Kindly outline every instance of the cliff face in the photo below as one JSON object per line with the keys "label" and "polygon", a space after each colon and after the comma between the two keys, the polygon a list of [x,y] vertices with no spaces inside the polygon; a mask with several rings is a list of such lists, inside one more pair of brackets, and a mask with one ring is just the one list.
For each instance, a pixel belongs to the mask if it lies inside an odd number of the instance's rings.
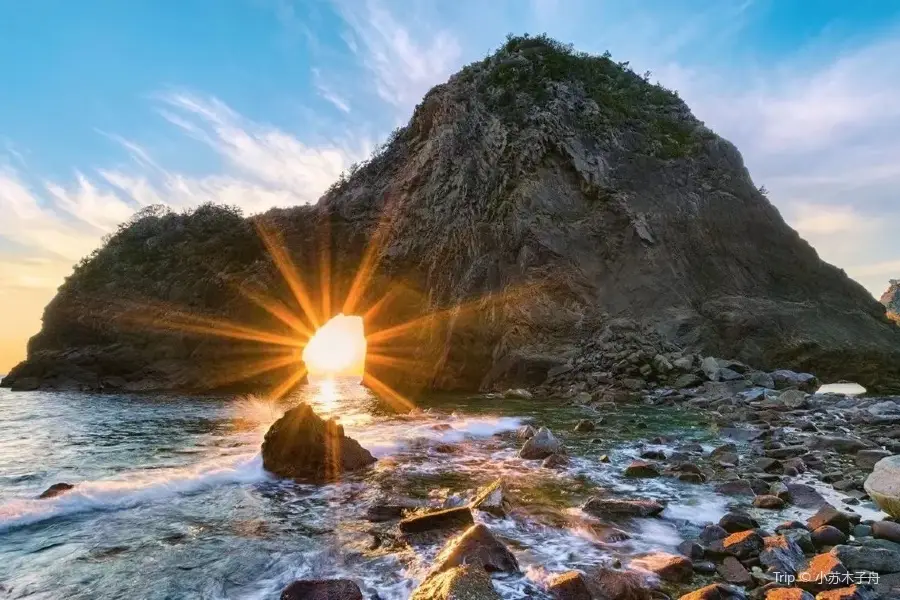
{"label": "cliff face", "polygon": [[897,323],[900,324],[900,279],[892,279],[890,282],[890,286],[886,292],[882,295],[880,300],[887,310],[888,316],[890,318]]}
{"label": "cliff face", "polygon": [[[47,386],[78,360],[85,379],[103,380],[109,367],[127,382],[154,381],[154,388],[205,387],[209,365],[221,364],[221,353],[236,353],[234,342],[196,337],[198,332],[161,335],[141,329],[125,338],[116,306],[97,307],[97,298],[135,299],[135,305],[187,305],[190,311],[283,330],[285,326],[232,291],[235,283],[252,287],[304,314],[262,246],[253,240],[253,225],[262,223],[279,237],[309,290],[314,289],[320,318],[342,310],[364,315],[369,343],[367,380],[397,388],[473,389],[542,379],[548,369],[572,355],[574,346],[595,335],[612,316],[627,316],[650,322],[677,344],[765,368],[788,367],[815,372],[824,379],[852,379],[874,388],[900,387],[900,331],[886,320],[884,307],[840,270],[821,261],[753,184],[738,151],[695,119],[681,99],[604,57],[589,57],[545,39],[514,38],[492,56],[465,69],[427,94],[406,127],[398,130],[376,156],[334,185],[316,206],[272,211],[254,220],[230,223],[241,245],[180,236],[175,225],[162,244],[150,233],[138,246],[157,249],[124,258],[112,252],[116,238],[70,278],[45,313],[43,331],[30,342],[28,359],[7,378]],[[126,345],[131,353],[127,368],[112,349]],[[85,302],[84,281],[90,272],[93,301]],[[119,235],[130,235],[150,222],[139,220]],[[195,265],[197,248],[216,259]],[[152,364],[169,365],[170,375]]]}

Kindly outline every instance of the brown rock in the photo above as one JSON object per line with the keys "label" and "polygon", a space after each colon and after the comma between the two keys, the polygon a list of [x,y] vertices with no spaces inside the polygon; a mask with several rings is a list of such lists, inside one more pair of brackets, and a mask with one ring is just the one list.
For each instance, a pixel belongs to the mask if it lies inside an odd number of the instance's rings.
{"label": "brown rock", "polygon": [[838,588],[844,585],[845,577],[848,573],[847,569],[836,556],[828,553],[814,556],[809,562],[806,568],[797,574],[797,582],[799,586],[810,591],[819,591]]}
{"label": "brown rock", "polygon": [[438,511],[434,511],[410,516],[400,521],[399,526],[401,532],[405,534],[411,534],[444,529],[459,529],[473,525],[474,521],[469,507],[458,507]]}
{"label": "brown rock", "polygon": [[652,500],[624,500],[592,497],[583,505],[582,509],[589,514],[602,518],[652,517],[657,515],[665,509],[664,505]]}
{"label": "brown rock", "polygon": [[466,565],[453,568],[428,578],[414,591],[408,600],[502,600],[501,596],[495,591],[490,577],[484,569],[470,565]]}
{"label": "brown rock", "polygon": [[362,592],[354,582],[347,580],[298,580],[287,586],[281,593],[280,600],[363,600]]}
{"label": "brown rock", "polygon": [[777,496],[769,495],[761,495],[754,498],[753,505],[758,508],[769,509],[773,509],[775,510],[784,508],[786,502]]}
{"label": "brown rock", "polygon": [[716,583],[696,590],[680,597],[679,600],[744,600],[746,597],[742,590],[733,586]]}
{"label": "brown rock", "polygon": [[438,573],[464,564],[471,565],[478,565],[488,572],[519,572],[519,566],[515,557],[491,532],[484,524],[475,524],[458,537],[449,541],[441,551],[436,558],[432,573]]}
{"label": "brown rock", "polygon": [[594,600],[583,574],[577,571],[570,571],[555,576],[550,579],[548,583],[548,590],[556,600]]}
{"label": "brown rock", "polygon": [[659,578],[665,581],[686,583],[691,581],[693,577],[692,561],[683,556],[675,555],[662,552],[657,552],[652,554],[637,558],[631,561],[630,566],[634,568],[642,569],[656,574]]}
{"label": "brown rock", "polygon": [[753,583],[753,579],[750,573],[739,560],[731,556],[729,556],[724,559],[722,564],[717,569],[718,573],[726,582],[743,586],[747,586]]}
{"label": "brown rock", "polygon": [[624,475],[627,477],[658,477],[660,473],[659,469],[654,464],[641,460],[635,460],[624,470]]}
{"label": "brown rock", "polygon": [[815,600],[813,595],[806,591],[800,588],[783,588],[778,587],[767,590],[765,597],[765,600]]}

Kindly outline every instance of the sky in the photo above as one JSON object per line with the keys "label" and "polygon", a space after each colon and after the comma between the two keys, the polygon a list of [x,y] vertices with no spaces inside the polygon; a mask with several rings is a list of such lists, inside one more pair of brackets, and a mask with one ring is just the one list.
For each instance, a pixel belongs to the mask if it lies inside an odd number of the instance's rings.
{"label": "sky", "polygon": [[841,267],[877,297],[900,272],[900,5],[895,1],[717,0],[246,0],[0,0],[0,374],[24,357],[26,339],[39,330],[42,310],[75,264],[142,206],[163,202],[179,210],[210,201],[238,205],[249,215],[272,207],[314,202],[345,167],[363,158],[397,126],[406,123],[423,93],[462,67],[501,46],[507,33],[546,33],[583,51],[611,54],[680,93],[700,119],[739,147],[756,184],[763,186],[784,217],[829,262]]}

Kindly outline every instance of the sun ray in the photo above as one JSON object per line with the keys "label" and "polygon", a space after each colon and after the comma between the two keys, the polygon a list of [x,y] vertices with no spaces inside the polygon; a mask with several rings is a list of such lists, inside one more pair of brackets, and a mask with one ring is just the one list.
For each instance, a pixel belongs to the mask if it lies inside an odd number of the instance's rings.
{"label": "sun ray", "polygon": [[246,298],[292,328],[294,331],[308,339],[312,337],[314,333],[304,322],[291,312],[289,308],[279,301],[266,298],[257,292],[245,286],[237,285],[236,289]]}
{"label": "sun ray", "polygon": [[386,401],[395,410],[408,412],[416,408],[413,402],[380,380],[375,376],[367,372],[363,383],[367,386],[378,396]]}
{"label": "sun ray", "polygon": [[258,219],[256,226],[259,235],[277,268],[289,286],[295,298],[308,319],[312,322],[314,328],[317,329],[321,324],[317,311],[309,293],[306,289],[293,262],[284,247],[277,238],[276,234],[268,230],[262,221]]}
{"label": "sun ray", "polygon": [[387,198],[385,202],[379,221],[367,245],[354,277],[353,281],[345,299],[342,310],[343,314],[354,314],[361,299],[366,291],[366,287],[379,263],[382,248],[386,241],[390,230],[394,222],[394,200]]}
{"label": "sun ray", "polygon": [[292,353],[291,354],[266,360],[258,361],[249,365],[239,363],[231,370],[229,374],[212,380],[210,384],[214,387],[225,386],[257,376],[267,372],[272,371],[292,365],[300,365],[299,357]]}
{"label": "sun ray", "polygon": [[177,313],[173,315],[155,316],[142,315],[122,316],[123,320],[129,320],[142,325],[162,330],[187,332],[226,338],[236,339],[296,348],[302,346],[302,341],[297,339],[209,317],[182,313]]}
{"label": "sun ray", "polygon": [[419,359],[411,359],[374,352],[369,351],[366,355],[366,362],[379,365],[400,369],[418,370],[428,366],[426,362]]}
{"label": "sun ray", "polygon": [[293,373],[271,391],[269,392],[269,396],[271,399],[276,401],[281,399],[287,394],[299,383],[300,383],[307,374],[307,371],[305,367],[300,367]]}

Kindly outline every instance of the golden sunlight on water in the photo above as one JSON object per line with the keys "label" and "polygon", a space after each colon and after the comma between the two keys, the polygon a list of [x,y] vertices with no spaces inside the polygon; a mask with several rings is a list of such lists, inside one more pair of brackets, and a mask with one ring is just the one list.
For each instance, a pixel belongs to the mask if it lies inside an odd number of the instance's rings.
{"label": "golden sunlight on water", "polygon": [[337,376],[362,376],[364,367],[366,348],[362,317],[338,314],[318,329],[305,348],[302,355],[311,379],[331,378]]}

